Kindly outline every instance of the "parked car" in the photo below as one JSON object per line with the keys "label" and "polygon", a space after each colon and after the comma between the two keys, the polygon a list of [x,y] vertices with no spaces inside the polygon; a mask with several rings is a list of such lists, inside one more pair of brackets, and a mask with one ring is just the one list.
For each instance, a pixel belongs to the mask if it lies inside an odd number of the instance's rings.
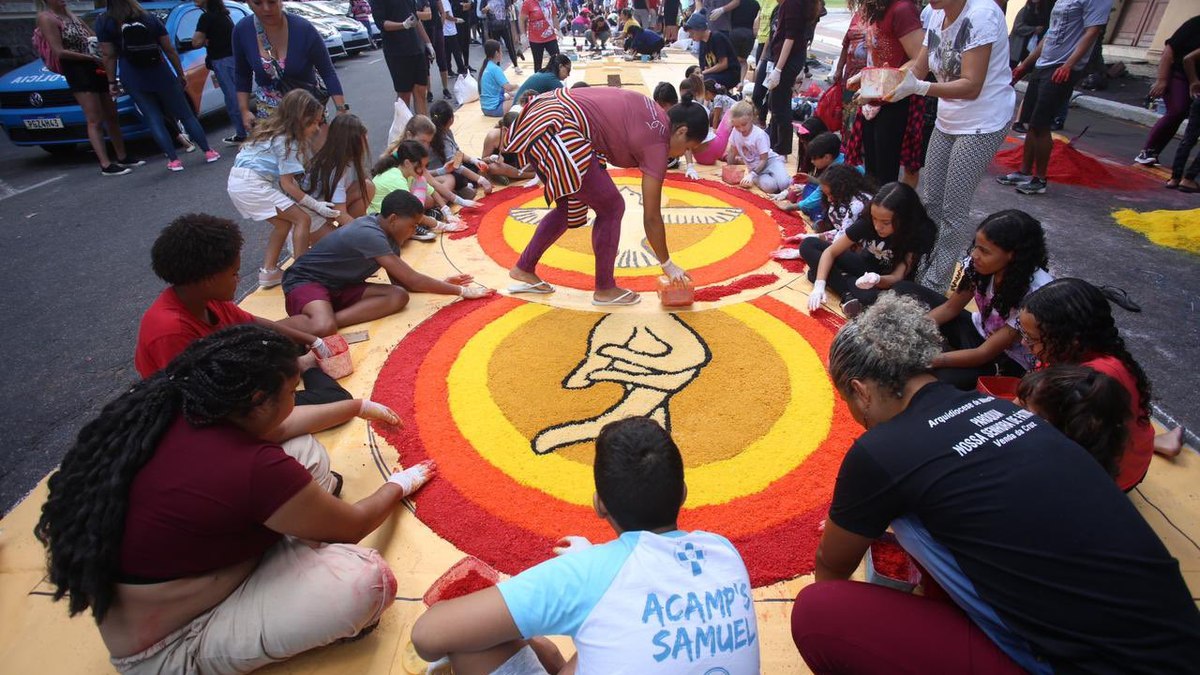
{"label": "parked car", "polygon": [[[339,17],[347,17],[351,22],[360,23],[350,15],[350,3],[325,0],[303,0],[306,5],[314,7],[328,14]],[[377,48],[382,40],[382,35],[372,18],[367,18],[365,26],[372,42]]]}
{"label": "parked car", "polygon": [[[39,146],[55,155],[73,152],[77,144],[88,142],[86,119],[62,75],[47,70],[40,59],[0,76],[0,124],[14,144],[20,146]],[[224,110],[224,97],[205,67],[205,48],[193,49],[190,44],[201,12],[190,0],[182,3],[158,0],[141,3],[143,7],[162,21],[174,42],[187,78],[186,94],[200,116]],[[124,94],[116,100],[120,127],[126,140],[148,136],[149,132],[131,98]],[[249,8],[242,3],[227,0],[226,4],[235,22],[251,14]],[[84,14],[84,20],[91,25],[102,9]]]}
{"label": "parked car", "polygon": [[[302,17],[306,19],[320,30],[320,26],[326,26],[337,32],[342,43],[341,55],[354,55],[372,47],[372,42],[366,29],[361,23],[344,15],[331,14],[310,5],[313,3],[288,1],[284,3],[284,10],[288,12]],[[330,54],[335,55],[334,51],[331,47]]]}

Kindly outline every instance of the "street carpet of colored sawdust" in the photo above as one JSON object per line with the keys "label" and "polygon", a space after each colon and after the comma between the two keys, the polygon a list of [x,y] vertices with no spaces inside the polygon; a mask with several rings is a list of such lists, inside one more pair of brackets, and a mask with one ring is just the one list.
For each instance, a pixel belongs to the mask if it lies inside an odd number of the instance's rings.
{"label": "street carpet of colored sawdust", "polygon": [[1112,213],[1116,222],[1125,227],[1140,232],[1156,244],[1200,255],[1200,209],[1182,210],[1159,210],[1147,212],[1139,212],[1129,209],[1122,209]]}
{"label": "street carpet of colored sawdust", "polygon": [[668,425],[684,456],[690,495],[680,517],[681,528],[710,530],[728,537],[743,555],[756,587],[810,573],[840,460],[860,430],[833,389],[825,368],[825,356],[839,323],[834,316],[810,317],[769,296],[723,308],[679,314],[601,314],[550,307],[500,296],[486,301],[451,304],[412,330],[388,356],[371,397],[392,407],[403,419],[403,427],[375,426],[408,465],[428,458],[438,461],[439,477],[416,495],[417,516],[460,550],[509,575],[549,558],[555,542],[564,535],[582,535],[596,542],[611,539],[614,533],[592,512],[594,432],[608,419],[645,414]]}
{"label": "street carpet of colored sawdust", "polygon": [[[1059,138],[1054,138],[1046,179],[1050,182],[1094,188],[1130,190],[1155,188],[1159,183],[1146,175],[1131,168],[1108,164],[1078,150]],[[1018,171],[1021,167],[1024,149],[1023,144],[996,153],[995,162],[1006,171]]]}
{"label": "street carpet of colored sawdust", "polygon": [[742,292],[746,290],[768,286],[779,280],[778,276],[774,274],[756,274],[743,277],[727,284],[711,285],[695,290],[695,302],[713,302]]}

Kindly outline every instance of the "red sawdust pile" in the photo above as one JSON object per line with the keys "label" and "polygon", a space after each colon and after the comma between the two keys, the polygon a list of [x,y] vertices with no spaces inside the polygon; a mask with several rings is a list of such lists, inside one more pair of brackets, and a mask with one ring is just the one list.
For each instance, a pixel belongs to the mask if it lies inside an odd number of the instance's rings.
{"label": "red sawdust pile", "polygon": [[[1156,186],[1155,182],[1146,176],[1132,169],[1105,163],[1072,147],[1065,141],[1054,138],[1048,169],[1047,180],[1051,183],[1067,184],[1099,189],[1143,189]],[[1024,144],[998,152],[994,161],[1006,171],[1017,171],[1021,167]]]}
{"label": "red sawdust pile", "polygon": [[428,607],[438,602],[458,598],[494,586],[498,583],[498,574],[484,563],[476,558],[468,556],[457,563],[435,581],[423,596],[423,600]]}
{"label": "red sawdust pile", "polygon": [[758,288],[772,284],[780,279],[776,274],[754,274],[740,278],[729,284],[717,285],[711,285],[696,289],[694,299],[698,302],[713,302],[749,289]]}

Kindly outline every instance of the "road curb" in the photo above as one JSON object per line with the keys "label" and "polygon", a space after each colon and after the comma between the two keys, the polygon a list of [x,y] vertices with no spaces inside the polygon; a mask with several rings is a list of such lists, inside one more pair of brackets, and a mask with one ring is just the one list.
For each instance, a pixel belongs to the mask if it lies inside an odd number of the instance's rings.
{"label": "road curb", "polygon": [[[1152,126],[1161,118],[1160,114],[1144,108],[1087,95],[1074,95],[1073,105],[1100,114],[1115,118],[1133,122],[1148,127]],[[1029,84],[1024,81],[1016,82],[1015,89],[1023,95]]]}

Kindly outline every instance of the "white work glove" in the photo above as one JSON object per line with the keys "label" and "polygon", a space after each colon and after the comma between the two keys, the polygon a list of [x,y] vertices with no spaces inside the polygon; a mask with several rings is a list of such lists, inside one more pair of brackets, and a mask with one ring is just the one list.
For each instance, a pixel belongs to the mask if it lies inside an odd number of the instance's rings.
{"label": "white work glove", "polygon": [[360,410],[357,416],[368,421],[374,420],[393,425],[400,425],[400,417],[389,407],[368,399],[362,399],[360,405]]}
{"label": "white work glove", "polygon": [[321,337],[317,337],[310,345],[310,349],[316,353],[322,359],[333,357],[333,353]]}
{"label": "white work glove", "polygon": [[756,69],[757,61],[754,55],[752,54],[747,57],[747,62],[748,68],[751,72]]}
{"label": "white work glove", "polygon": [[480,176],[479,187],[483,189],[485,193],[490,194],[494,189],[493,185],[485,176]]}
{"label": "white work glove", "polygon": [[435,50],[432,44],[427,42],[428,43],[424,43],[425,52],[427,57],[430,61],[435,60],[436,56]]}
{"label": "white work glove", "polygon": [[881,277],[878,273],[868,272],[861,276],[855,281],[855,285],[860,289],[865,289],[863,290],[874,288],[879,282]]}
{"label": "white work glove", "polygon": [[924,96],[929,90],[931,83],[923,80],[918,80],[911,71],[906,71],[904,79],[897,86],[894,90],[884,95],[882,100],[890,102],[901,100],[914,94]]}
{"label": "white work glove", "polygon": [[719,19],[725,12],[724,7],[717,7],[710,12],[708,16],[708,21],[713,22]]}
{"label": "white work glove", "polygon": [[443,216],[448,223],[453,216],[452,212],[447,204],[440,207],[440,212]]}
{"label": "white work glove", "polygon": [[772,90],[777,87],[780,83],[782,71],[778,68],[772,66],[774,65],[768,62],[769,72],[764,81],[765,89]]}
{"label": "white work glove", "polygon": [[664,274],[673,282],[686,281],[688,278],[687,272],[669,259],[661,264],[661,267]]}
{"label": "white work glove", "polygon": [[694,180],[698,180],[700,177],[696,169],[694,164],[688,163],[685,170],[685,176],[690,179]]}
{"label": "white work glove", "polygon": [[813,289],[809,296],[808,303],[808,308],[810,312],[815,312],[824,302],[826,298],[825,290],[826,284],[826,280],[816,280]]}
{"label": "white work glove", "polygon": [[461,286],[460,296],[464,299],[471,300],[489,297],[494,294],[494,290],[490,288],[478,286]]}
{"label": "white work glove", "polygon": [[581,536],[570,535],[561,538],[557,543],[558,545],[552,549],[555,555],[561,555],[578,552],[592,547],[593,545],[589,540]]}
{"label": "white work glove", "polygon": [[431,460],[427,460],[401,471],[395,472],[388,478],[387,482],[400,486],[405,497],[410,496],[432,478],[436,469],[435,463]]}
{"label": "white work glove", "polygon": [[325,218],[330,219],[335,218],[341,214],[335,207],[334,203],[330,202],[318,201],[310,195],[305,195],[300,204],[312,211]]}
{"label": "white work glove", "polygon": [[454,198],[454,203],[459,206],[465,208],[474,208],[480,206],[480,203],[476,201],[466,199],[456,194]]}
{"label": "white work glove", "polygon": [[742,187],[748,188],[753,187],[754,183],[757,178],[757,174],[752,171],[747,171],[740,183]]}

